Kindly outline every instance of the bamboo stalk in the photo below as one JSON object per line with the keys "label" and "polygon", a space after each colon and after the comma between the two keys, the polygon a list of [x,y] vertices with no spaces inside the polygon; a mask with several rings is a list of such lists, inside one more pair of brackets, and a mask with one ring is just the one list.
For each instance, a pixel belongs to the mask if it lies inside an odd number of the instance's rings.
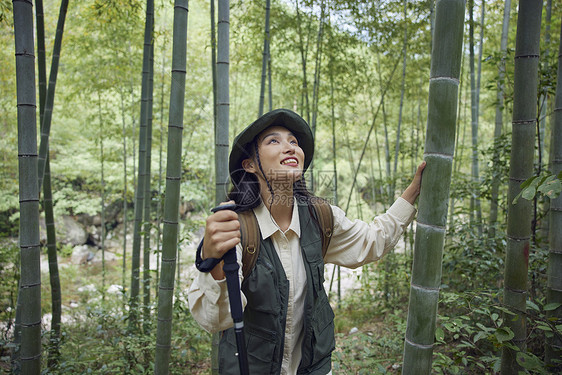
{"label": "bamboo stalk", "polygon": [[152,43],[154,3],[154,0],[147,0],[145,29],[144,34],[143,64],[142,73],[141,104],[139,134],[138,163],[138,171],[137,184],[135,189],[134,224],[134,228],[132,254],[130,298],[129,319],[129,329],[136,329],[138,318],[138,312],[140,281],[140,259],[141,231],[144,207],[146,175],[147,124],[148,120],[149,92],[150,56]]}
{"label": "bamboo stalk", "polygon": [[[537,107],[536,102],[537,98],[539,47],[542,9],[542,0],[521,0],[519,4],[514,67],[514,80],[512,130],[512,147],[510,161],[510,177],[508,191],[507,247],[504,274],[504,304],[516,313],[515,317],[504,313],[504,324],[515,334],[512,343],[521,349],[525,348],[526,332],[526,321],[527,277],[531,231],[532,203],[524,199],[519,199],[516,205],[512,202],[521,190],[520,184],[533,175],[534,144]],[[521,368],[516,360],[516,351],[505,346],[502,351],[501,372],[506,375],[517,374]]]}
{"label": "bamboo stalk", "polygon": [[167,159],[166,172],[166,187],[163,224],[163,240],[160,283],[158,295],[158,316],[154,375],[163,375],[168,374],[171,345],[171,337],[173,309],[173,298],[178,236],[179,205],[180,191],[182,139],[184,115],[185,83],[186,69],[188,0],[175,0],[174,6],[172,70],[169,115]]}
{"label": "bamboo stalk", "polygon": [[48,87],[45,99],[45,108],[43,121],[41,125],[41,139],[38,158],[38,184],[40,189],[43,182],[43,178],[47,156],[50,130],[54,100],[55,88],[57,79],[63,33],[68,5],[68,0],[62,0],[60,8],[55,37]]}
{"label": "bamboo stalk", "polygon": [[21,270],[18,301],[21,318],[21,343],[19,359],[22,373],[32,375],[41,373],[41,289],[39,226],[39,193],[37,181],[37,148],[35,66],[33,31],[33,11],[31,1],[19,0],[13,0],[13,8],[17,94],[19,194],[20,210],[20,219],[19,238],[21,262]]}
{"label": "bamboo stalk", "polygon": [[[547,304],[562,304],[562,193],[555,199],[551,199],[550,203],[549,238],[550,249],[549,250],[547,292]],[[555,101],[554,118],[551,135],[552,173],[556,175],[562,172],[562,27],[559,35],[561,36],[559,48],[556,93]],[[562,371],[562,340],[559,335],[551,338],[547,338],[545,358],[545,362],[549,365],[555,366],[551,369],[553,373]],[[562,307],[560,306],[553,310],[547,311],[546,318],[556,324],[560,324],[562,320]],[[559,360],[558,365],[554,365],[554,360]]]}
{"label": "bamboo stalk", "polygon": [[427,163],[421,189],[410,293],[407,328],[405,336],[403,374],[430,374],[431,370],[434,339],[441,274],[442,255],[444,242],[454,149],[457,99],[461,62],[464,12],[464,0],[440,0],[436,6],[435,29],[432,49],[427,128],[424,157]]}
{"label": "bamboo stalk", "polygon": [[[151,181],[152,139],[153,108],[154,58],[153,60],[154,50],[154,43],[152,43],[150,49],[149,65],[148,94],[147,123],[145,165],[145,171],[144,218],[143,258],[143,330],[145,334],[148,333],[150,326],[150,302],[151,298],[150,291],[151,276],[150,272],[150,255],[151,251],[150,247],[151,217]],[[154,18],[152,21],[154,25]]]}
{"label": "bamboo stalk", "polygon": [[266,0],[265,13],[265,17],[264,40],[262,58],[262,67],[261,82],[260,91],[259,104],[258,117],[260,117],[263,113],[265,94],[266,69],[268,60],[269,50],[269,43],[270,35],[269,37],[270,29],[270,0]]}
{"label": "bamboo stalk", "polygon": [[[503,81],[505,77],[506,65],[507,40],[508,34],[510,16],[511,0],[505,0],[504,9],[504,13],[500,46],[501,59],[498,69],[498,88],[496,98],[497,103],[496,107],[495,118],[494,139],[497,140],[501,135],[503,126],[504,94],[504,85]],[[488,238],[495,238],[495,225],[497,221],[498,213],[498,202],[500,182],[499,177],[495,177],[492,181],[489,225]],[[500,153],[499,148],[495,148],[492,159],[495,169],[499,163]]]}

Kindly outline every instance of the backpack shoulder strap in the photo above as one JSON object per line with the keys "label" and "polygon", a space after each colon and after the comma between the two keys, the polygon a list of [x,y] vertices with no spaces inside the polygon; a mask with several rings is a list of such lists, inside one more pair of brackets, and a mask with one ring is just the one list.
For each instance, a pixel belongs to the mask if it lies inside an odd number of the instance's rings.
{"label": "backpack shoulder strap", "polygon": [[315,199],[312,204],[319,222],[322,232],[322,256],[324,257],[326,253],[332,236],[334,223],[333,212],[329,203],[322,199]]}
{"label": "backpack shoulder strap", "polygon": [[260,234],[257,220],[252,210],[248,210],[237,214],[240,222],[242,253],[242,269],[244,278],[247,277],[254,267],[260,250]]}

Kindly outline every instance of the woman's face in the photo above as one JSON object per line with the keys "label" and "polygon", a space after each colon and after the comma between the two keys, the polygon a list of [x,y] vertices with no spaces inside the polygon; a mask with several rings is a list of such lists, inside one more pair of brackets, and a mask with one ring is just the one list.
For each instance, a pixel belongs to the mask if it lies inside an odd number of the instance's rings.
{"label": "woman's face", "polygon": [[[304,161],[304,152],[298,144],[297,138],[286,128],[279,126],[274,126],[265,130],[257,137],[257,141],[259,156],[263,170],[267,178],[270,183],[282,183],[286,182],[292,189],[292,184],[302,177]],[[243,165],[248,172],[255,173],[261,178],[261,172],[258,167],[257,158],[254,156],[253,158],[244,160]]]}

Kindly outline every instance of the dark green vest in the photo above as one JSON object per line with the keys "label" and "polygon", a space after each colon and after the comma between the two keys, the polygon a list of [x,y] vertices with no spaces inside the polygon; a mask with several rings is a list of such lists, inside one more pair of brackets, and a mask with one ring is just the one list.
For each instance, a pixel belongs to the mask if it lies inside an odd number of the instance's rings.
{"label": "dark green vest", "polygon": [[[244,313],[244,333],[247,347],[250,375],[280,374],[282,362],[289,290],[289,283],[280,260],[270,238],[261,241],[260,250],[254,269],[243,282],[241,288],[248,300]],[[298,204],[301,232],[300,242],[307,279],[304,313],[304,337],[302,347],[302,358],[297,374],[311,374],[326,375],[331,369],[331,353],[335,347],[334,328],[334,315],[323,286],[324,278],[324,265],[322,255],[321,234],[307,205]],[[222,332],[219,347],[219,373],[224,374],[239,374],[239,369],[234,328]]]}

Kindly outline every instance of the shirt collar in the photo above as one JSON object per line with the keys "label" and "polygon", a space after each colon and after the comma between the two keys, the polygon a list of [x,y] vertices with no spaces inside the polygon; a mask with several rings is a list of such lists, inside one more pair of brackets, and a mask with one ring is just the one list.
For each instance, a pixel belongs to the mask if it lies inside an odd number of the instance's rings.
{"label": "shirt collar", "polygon": [[[278,226],[265,205],[261,202],[259,206],[255,207],[253,210],[257,220],[262,237],[264,240],[273,235],[277,231],[282,232]],[[298,209],[298,205],[294,203],[291,221],[290,225],[287,231],[292,230],[300,239],[300,226]]]}

